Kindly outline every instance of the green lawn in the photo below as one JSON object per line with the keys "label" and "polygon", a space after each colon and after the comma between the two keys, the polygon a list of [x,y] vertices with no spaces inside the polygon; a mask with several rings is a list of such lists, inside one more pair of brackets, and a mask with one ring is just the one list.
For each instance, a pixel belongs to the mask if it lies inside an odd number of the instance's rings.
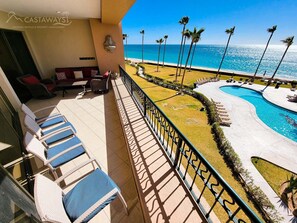
{"label": "green lawn", "polygon": [[[201,102],[188,95],[180,96],[182,95],[176,95],[176,91],[161,87],[149,82],[135,74],[137,69],[128,65],[126,65],[126,70],[132,78],[155,103],[168,117],[203,155],[228,183],[251,208],[260,216],[260,215],[256,210],[252,202],[250,201],[241,185],[234,177],[231,171],[227,166],[223,158],[220,154],[211,132],[211,127],[208,123],[207,115],[205,111],[201,113],[200,108],[204,106],[201,103]],[[170,76],[175,72],[175,68],[161,68],[161,72],[155,72],[156,68],[150,65],[145,65],[146,69],[146,73],[152,75],[157,73],[159,77],[169,80],[173,80],[174,76]],[[204,78],[207,74],[209,78],[214,76],[213,75],[205,72],[197,72],[196,76],[192,72],[186,80],[187,84],[197,79],[197,74]],[[225,214],[218,207],[215,211],[221,220],[225,218]],[[213,196],[209,194],[206,196],[208,200],[213,200]]]}
{"label": "green lawn", "polygon": [[287,170],[267,161],[257,157],[253,157],[252,160],[253,163],[257,169],[265,179],[278,196],[280,196],[280,186],[286,181],[293,175],[293,173]]}

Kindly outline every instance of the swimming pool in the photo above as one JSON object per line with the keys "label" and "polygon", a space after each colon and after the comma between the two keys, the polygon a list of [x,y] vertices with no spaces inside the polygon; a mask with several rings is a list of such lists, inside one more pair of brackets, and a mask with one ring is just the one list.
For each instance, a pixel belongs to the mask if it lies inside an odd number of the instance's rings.
{"label": "swimming pool", "polygon": [[232,95],[237,96],[249,102],[255,106],[256,112],[259,118],[269,127],[275,131],[296,142],[297,142],[297,113],[283,108],[273,104],[268,101],[264,98],[263,98],[262,94],[256,91],[249,89],[236,86],[224,86],[220,88],[222,91]]}

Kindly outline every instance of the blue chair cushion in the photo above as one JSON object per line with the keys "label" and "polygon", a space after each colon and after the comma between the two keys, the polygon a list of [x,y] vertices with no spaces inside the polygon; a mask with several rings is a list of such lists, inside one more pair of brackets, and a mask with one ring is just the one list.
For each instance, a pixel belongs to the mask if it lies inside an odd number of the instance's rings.
{"label": "blue chair cushion", "polygon": [[[46,128],[51,126],[54,125],[65,122],[64,118],[60,116],[59,117],[51,118],[53,119],[45,120],[42,124],[38,125],[42,128]],[[38,121],[37,119],[36,121]]]}
{"label": "blue chair cushion", "polygon": [[[73,132],[70,130],[66,130],[56,135],[49,138],[50,139],[45,140],[46,144],[50,145],[51,144],[56,142],[67,138],[73,135]],[[72,127],[75,133],[76,131],[72,124],[68,122],[66,122],[54,128],[44,131],[43,129],[42,134],[42,135],[46,135],[60,129],[68,126]]]}
{"label": "blue chair cushion", "polygon": [[[66,211],[68,215],[72,222],[76,220],[79,217],[87,210],[104,196],[108,193],[115,188],[119,189],[112,179],[100,169],[96,169],[90,174],[82,180],[71,190],[63,197],[63,203]],[[106,206],[115,199],[117,194],[116,194],[111,197],[107,199],[107,200],[88,216],[84,220],[83,222],[87,222]]]}
{"label": "blue chair cushion", "polygon": [[[78,146],[78,147],[70,151],[69,151],[60,157],[59,157],[51,162],[52,167],[56,168],[61,165],[68,162],[73,159],[85,153],[85,150],[83,146]],[[78,137],[74,137],[62,143],[57,145],[50,148],[46,151],[46,155],[47,159],[50,159],[56,155],[69,148],[77,144],[81,143],[81,142]]]}

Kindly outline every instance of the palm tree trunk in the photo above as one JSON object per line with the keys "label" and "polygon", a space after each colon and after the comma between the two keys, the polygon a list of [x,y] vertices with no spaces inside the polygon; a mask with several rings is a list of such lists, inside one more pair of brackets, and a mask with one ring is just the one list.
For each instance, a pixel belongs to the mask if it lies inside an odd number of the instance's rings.
{"label": "palm tree trunk", "polygon": [[271,39],[273,35],[273,32],[272,32],[267,42],[266,46],[259,62],[253,77],[252,79],[254,82],[255,77],[257,73],[263,58],[265,54]]}
{"label": "palm tree trunk", "polygon": [[159,66],[159,61],[160,55],[161,43],[159,45],[158,53],[158,57],[157,70],[158,73],[159,69],[158,71]]}
{"label": "palm tree trunk", "polygon": [[163,62],[162,66],[164,67],[165,51],[166,47],[166,43],[167,39],[165,38],[164,48],[163,55]]}
{"label": "palm tree trunk", "polygon": [[191,72],[191,70],[193,59],[195,53],[197,42],[195,42],[195,43],[192,55],[190,65],[189,72]]}
{"label": "palm tree trunk", "polygon": [[287,52],[289,47],[291,46],[289,45],[288,45],[279,63],[271,78],[271,81],[273,79],[277,72],[285,56]]}
{"label": "palm tree trunk", "polygon": [[222,64],[226,54],[228,46],[230,41],[231,35],[229,35],[229,36],[226,47],[225,46],[225,50],[221,61],[217,72],[216,77],[219,75],[219,72],[221,68]]}
{"label": "palm tree trunk", "polygon": [[127,37],[125,43],[126,41],[126,60],[128,60],[127,45]]}
{"label": "palm tree trunk", "polygon": [[183,32],[184,34],[185,28],[186,25],[183,26],[182,35],[182,39],[181,40],[179,53],[177,65],[176,69],[175,82],[177,81],[177,76],[179,67],[180,59],[181,52],[182,48],[182,45],[184,37]]}
{"label": "palm tree trunk", "polygon": [[178,76],[182,75],[181,74],[182,66],[184,51],[185,49],[186,37],[184,37],[183,45],[182,46],[182,50],[180,62],[180,66]]}
{"label": "palm tree trunk", "polygon": [[143,64],[144,50],[144,34],[142,34],[142,62]]}
{"label": "palm tree trunk", "polygon": [[192,41],[189,49],[185,65],[182,79],[180,86],[180,90],[182,91],[183,83],[185,75],[186,71],[185,73],[189,59],[191,52],[193,44],[193,41]]}

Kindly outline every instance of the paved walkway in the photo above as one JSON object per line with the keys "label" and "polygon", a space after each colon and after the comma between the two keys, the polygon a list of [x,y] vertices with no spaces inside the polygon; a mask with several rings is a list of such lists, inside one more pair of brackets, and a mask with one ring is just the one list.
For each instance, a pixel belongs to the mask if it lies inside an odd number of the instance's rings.
{"label": "paved walkway", "polygon": [[[251,157],[256,156],[267,160],[275,164],[283,167],[296,173],[297,169],[297,143],[277,133],[268,127],[260,120],[256,114],[254,106],[248,102],[238,97],[227,94],[220,90],[219,87],[226,85],[232,85],[222,81],[203,84],[194,90],[200,92],[210,98],[223,104],[228,112],[232,122],[231,127],[221,127],[232,146],[239,156],[245,168],[250,172],[255,184],[261,188],[269,198],[281,215],[285,218],[284,222],[288,222],[295,221],[292,214],[288,212],[287,208],[282,203],[278,197],[254,166],[251,161]],[[293,111],[297,111],[297,103],[288,102],[286,96],[297,94],[289,89],[276,89],[272,87],[269,87],[264,91],[263,96],[270,101]],[[258,91],[264,89],[262,85],[244,85],[244,87],[250,88]],[[241,85],[237,83],[236,85]]]}

